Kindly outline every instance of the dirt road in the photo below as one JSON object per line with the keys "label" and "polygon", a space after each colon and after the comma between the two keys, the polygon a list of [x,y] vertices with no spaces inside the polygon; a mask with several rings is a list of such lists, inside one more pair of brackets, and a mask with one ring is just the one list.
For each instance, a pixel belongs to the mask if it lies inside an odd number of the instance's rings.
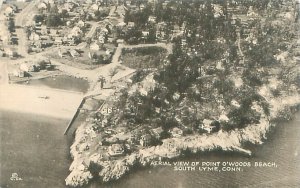
{"label": "dirt road", "polygon": [[15,18],[16,32],[18,39],[18,52],[21,56],[25,57],[28,55],[27,50],[27,36],[24,29],[27,23],[28,22],[33,19],[34,13],[34,5],[35,7],[38,2],[39,1],[32,1],[19,13],[17,13]]}

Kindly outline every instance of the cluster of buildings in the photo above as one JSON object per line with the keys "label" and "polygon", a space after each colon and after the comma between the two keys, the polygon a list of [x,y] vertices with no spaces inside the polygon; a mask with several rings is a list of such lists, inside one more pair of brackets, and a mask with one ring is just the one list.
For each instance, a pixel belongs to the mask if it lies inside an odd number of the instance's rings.
{"label": "cluster of buildings", "polygon": [[51,60],[40,60],[36,61],[26,61],[22,63],[11,72],[11,76],[22,78],[25,77],[29,77],[32,73],[37,72],[44,70],[49,70],[53,68],[53,66],[50,61]]}
{"label": "cluster of buildings", "polygon": [[[32,23],[28,32],[28,36],[30,52],[39,52],[44,49],[51,46],[58,47],[75,46],[83,42],[85,42],[87,46],[85,53],[75,53],[79,50],[69,50],[71,58],[72,57],[84,56],[95,61],[104,59],[104,62],[108,61],[111,57],[111,55],[115,48],[116,38],[113,34],[114,23],[117,18],[117,14],[111,14],[115,16],[109,19],[108,16],[109,12],[113,12],[116,8],[111,5],[112,2],[98,1],[69,1],[65,2],[45,0],[38,5],[39,15],[36,15],[35,19]],[[47,17],[51,13],[51,9],[55,9],[60,16],[59,18],[63,22],[61,25],[54,27],[47,25]],[[59,52],[59,56],[63,57],[64,52]],[[100,21],[99,18],[103,18]]]}
{"label": "cluster of buildings", "polygon": [[8,57],[12,59],[18,57],[18,54],[16,49],[12,47],[6,47],[1,49],[0,50],[0,57]]}
{"label": "cluster of buildings", "polygon": [[0,33],[0,43],[2,47],[1,49],[0,47],[0,57],[4,57],[15,58],[18,56],[17,50],[12,46],[18,44],[18,38],[15,31],[15,14],[18,13],[19,10],[17,6],[13,5],[8,5],[4,10],[2,15],[0,16],[4,16],[4,20],[1,20],[1,27],[3,27],[3,28]]}

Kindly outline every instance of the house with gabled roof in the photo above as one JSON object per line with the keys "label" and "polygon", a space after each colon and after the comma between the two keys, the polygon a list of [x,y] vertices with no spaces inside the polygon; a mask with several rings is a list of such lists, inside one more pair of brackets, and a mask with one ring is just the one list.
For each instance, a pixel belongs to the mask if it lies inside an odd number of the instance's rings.
{"label": "house with gabled roof", "polygon": [[108,154],[111,156],[119,156],[123,155],[125,151],[123,146],[120,144],[112,144],[112,145],[108,147]]}
{"label": "house with gabled roof", "polygon": [[174,127],[173,129],[169,131],[173,137],[179,137],[183,135],[183,130],[177,127]]}

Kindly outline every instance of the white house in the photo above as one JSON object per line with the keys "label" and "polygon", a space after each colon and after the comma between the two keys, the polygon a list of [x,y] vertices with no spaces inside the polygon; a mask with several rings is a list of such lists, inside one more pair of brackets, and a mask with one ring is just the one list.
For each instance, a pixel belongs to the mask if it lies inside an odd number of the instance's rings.
{"label": "white house", "polygon": [[124,149],[122,145],[118,144],[114,144],[110,146],[109,146],[108,150],[108,154],[111,156],[119,156],[124,154]]}
{"label": "white house", "polygon": [[100,48],[98,44],[94,42],[94,44],[93,42],[90,46],[90,49],[93,50],[97,51],[101,49]]}
{"label": "white house", "polygon": [[174,128],[173,129],[169,131],[173,137],[179,137],[183,135],[183,131],[179,128],[176,127]]}
{"label": "white house", "polygon": [[17,69],[19,70],[14,70],[12,73],[13,76],[23,78],[25,76],[25,72],[21,70]]}
{"label": "white house", "polygon": [[149,31],[142,31],[143,38],[144,37],[150,36],[149,35]]}
{"label": "white house", "polygon": [[70,34],[68,36],[69,38],[76,37],[80,36],[82,32],[80,28],[76,26],[70,31]]}
{"label": "white house", "polygon": [[64,57],[68,56],[69,55],[69,51],[65,49],[59,49],[58,54],[61,58]]}
{"label": "white house", "polygon": [[134,22],[128,22],[127,26],[129,27],[127,28],[132,28],[136,25],[135,24]]}
{"label": "white house", "polygon": [[154,16],[149,16],[148,21],[151,23],[156,23],[156,17]]}
{"label": "white house", "polygon": [[38,5],[38,9],[42,10],[46,10],[47,8],[47,4],[44,2],[43,2]]}
{"label": "white house", "polygon": [[214,120],[204,119],[202,125],[199,127],[201,128],[209,133],[214,129],[214,126],[211,125],[213,121]]}
{"label": "white house", "polygon": [[98,39],[99,43],[104,44],[105,42],[105,36],[101,35],[100,35]]}
{"label": "white house", "polygon": [[73,58],[79,57],[80,55],[81,54],[77,51],[73,49],[69,51],[69,52]]}
{"label": "white house", "polygon": [[77,23],[77,26],[81,28],[85,26],[85,22],[81,20]]}
{"label": "white house", "polygon": [[91,10],[96,11],[99,9],[99,5],[95,4],[93,4],[90,8]]}
{"label": "white house", "polygon": [[9,16],[14,14],[15,12],[14,8],[11,6],[9,6],[5,9],[4,14],[4,15]]}
{"label": "white house", "polygon": [[18,54],[17,53],[15,49],[10,48],[5,48],[4,50],[6,55],[7,54],[9,57],[13,58],[11,57],[17,57]]}
{"label": "white house", "polygon": [[29,40],[35,41],[40,40],[40,35],[36,34],[38,33],[33,32],[33,34],[32,32],[29,38]]}
{"label": "white house", "polygon": [[124,22],[119,22],[117,25],[117,27],[122,28],[126,26],[126,23]]}
{"label": "white house", "polygon": [[36,66],[32,63],[24,63],[20,64],[19,70],[20,69],[22,71],[28,72],[32,72],[36,71]]}

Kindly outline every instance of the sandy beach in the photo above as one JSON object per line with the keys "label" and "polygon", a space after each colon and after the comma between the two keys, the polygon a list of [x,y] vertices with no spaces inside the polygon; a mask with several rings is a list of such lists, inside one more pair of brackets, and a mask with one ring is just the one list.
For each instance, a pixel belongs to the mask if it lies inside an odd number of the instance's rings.
{"label": "sandy beach", "polygon": [[0,85],[5,84],[9,83],[8,82],[8,77],[7,68],[7,64],[5,63],[0,63]]}
{"label": "sandy beach", "polygon": [[73,92],[54,89],[42,88],[29,86],[17,85],[0,85],[0,109],[12,111],[30,113],[37,114],[54,117],[58,118],[71,119],[79,105],[83,97],[83,94],[78,92]]}

